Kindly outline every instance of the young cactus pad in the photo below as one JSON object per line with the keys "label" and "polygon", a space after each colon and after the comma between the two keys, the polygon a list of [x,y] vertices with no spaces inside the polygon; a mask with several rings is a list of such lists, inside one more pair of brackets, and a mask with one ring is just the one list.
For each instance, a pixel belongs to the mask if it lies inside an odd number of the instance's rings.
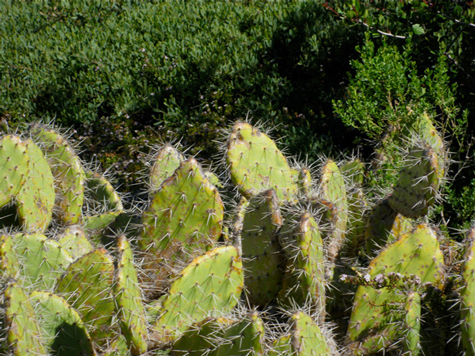
{"label": "young cactus pad", "polygon": [[115,304],[112,295],[112,291],[114,268],[113,262],[111,258],[104,249],[97,249],[73,262],[58,281],[55,289],[55,293],[65,298],[72,307],[76,309],[87,327],[92,339],[100,345],[104,344],[106,338],[117,331],[113,329],[112,321],[115,310]]}
{"label": "young cactus pad", "polygon": [[394,187],[392,195],[389,198],[389,204],[392,209],[405,216],[411,218],[417,218],[428,214],[428,207],[434,203],[439,186],[439,179],[436,173],[439,164],[436,153],[433,149],[427,147],[423,148],[414,147],[411,151],[409,155],[405,166],[400,173],[398,181]]}
{"label": "young cactus pad", "polygon": [[48,355],[47,350],[44,344],[40,327],[36,318],[35,312],[25,291],[16,282],[9,282],[5,287],[3,294],[3,316],[3,321],[0,320],[2,327],[2,338],[0,342],[0,352],[5,350],[7,355],[18,356],[41,355]]}
{"label": "young cactus pad", "polygon": [[[428,225],[419,225],[415,230],[400,237],[397,241],[390,245],[384,250],[370,263],[366,280],[374,281],[375,285],[382,283],[391,275],[401,279],[398,284],[408,284],[409,278],[418,279],[421,284],[430,283],[437,288],[442,288],[444,277],[444,259],[435,233]],[[393,324],[394,314],[388,311],[395,302],[402,302],[401,292],[395,286],[382,288],[360,285],[354,299],[354,305],[348,328],[348,336],[353,341],[358,341],[366,337],[377,337],[379,333],[393,334],[388,331],[388,324]],[[385,342],[390,343],[393,341],[387,336]],[[398,288],[407,288],[411,287],[406,285]]]}
{"label": "young cactus pad", "polygon": [[231,246],[226,246],[213,249],[205,254],[194,259],[185,269],[180,272],[180,276],[172,284],[167,297],[163,301],[160,315],[154,324],[154,328],[162,341],[173,341],[193,323],[213,314],[228,312],[238,303],[243,287],[243,274],[242,263],[235,247]]}
{"label": "young cactus pad", "polygon": [[284,258],[282,250],[277,237],[277,232],[283,223],[276,194],[273,190],[267,190],[253,197],[250,201],[245,213],[241,237],[243,262],[245,273],[245,283],[247,296],[251,304],[264,306],[271,302],[278,294],[282,284],[283,274],[281,269]]}
{"label": "young cactus pad", "polygon": [[8,135],[0,138],[0,207],[4,206],[10,202],[17,195],[26,179],[29,168],[29,158],[26,147],[19,137],[11,135]]}
{"label": "young cactus pad", "polygon": [[43,339],[51,354],[58,356],[92,356],[96,355],[93,348],[92,341],[89,334],[78,313],[62,298],[56,295],[46,292],[33,291],[30,296],[30,300],[35,308],[39,323],[43,331]]}
{"label": "young cactus pad", "polygon": [[84,198],[84,189],[85,173],[79,158],[66,140],[58,133],[53,130],[48,129],[39,125],[33,125],[30,130],[33,136],[35,141],[43,152],[48,161],[55,179],[56,193],[56,214],[61,221],[66,224],[77,224],[81,218],[81,214]]}
{"label": "young cactus pad", "polygon": [[229,166],[233,183],[237,185],[241,194],[248,198],[264,190],[271,189],[275,190],[280,201],[288,200],[293,201],[298,192],[298,188],[291,170],[286,159],[272,140],[258,129],[253,127],[249,124],[239,122],[234,125],[229,139],[227,144],[226,161]]}
{"label": "young cactus pad", "polygon": [[137,272],[134,265],[133,251],[125,236],[121,235],[118,239],[118,250],[119,254],[115,276],[114,293],[115,300],[118,310],[118,316],[122,332],[126,339],[132,354],[141,354],[147,352],[147,345],[146,341],[148,337],[145,310],[142,301],[142,294],[138,283]]}
{"label": "young cactus pad", "polygon": [[74,225],[68,227],[62,234],[58,236],[58,241],[64,250],[65,249],[69,253],[74,260],[94,250],[93,246],[86,236],[84,230],[78,225]]}
{"label": "young cactus pad", "polygon": [[196,251],[208,249],[221,236],[224,208],[217,189],[205,178],[201,168],[194,158],[183,162],[173,175],[166,180],[153,198],[148,209],[143,215],[142,221],[144,226],[139,242],[140,249],[146,252],[146,263],[144,267],[152,274],[151,279],[158,282],[166,279],[177,263],[190,261],[189,255],[196,256]]}
{"label": "young cactus pad", "polygon": [[44,232],[50,223],[52,218],[55,199],[54,178],[47,161],[42,152],[35,143],[30,140],[25,142],[29,158],[29,169],[27,178],[16,198],[20,220],[24,229],[33,232]]}
{"label": "young cactus pad", "polygon": [[466,237],[466,248],[462,270],[462,276],[464,285],[460,294],[461,296],[462,342],[464,346],[465,352],[467,356],[475,356],[475,229],[473,226]]}

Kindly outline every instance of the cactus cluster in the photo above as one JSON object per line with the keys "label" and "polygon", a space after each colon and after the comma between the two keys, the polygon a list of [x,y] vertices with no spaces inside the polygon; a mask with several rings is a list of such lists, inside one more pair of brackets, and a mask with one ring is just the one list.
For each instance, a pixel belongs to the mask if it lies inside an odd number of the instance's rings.
{"label": "cactus cluster", "polygon": [[[0,141],[1,203],[0,272],[1,283],[0,352],[10,355],[367,355],[388,352],[392,354],[416,355],[424,353],[424,343],[434,337],[422,322],[429,308],[424,295],[443,292],[449,278],[440,233],[428,223],[428,212],[438,196],[447,160],[443,143],[427,117],[390,194],[373,202],[365,195],[365,164],[355,158],[341,163],[325,158],[317,178],[309,167],[293,166],[265,133],[246,122],[235,123],[223,145],[223,174],[218,177],[172,145],[163,145],[150,160],[146,210],[124,210],[124,202],[108,180],[83,164],[69,140],[56,130],[40,124],[31,125],[25,133],[4,135]],[[475,355],[473,316],[473,230],[458,280],[460,306],[460,335],[466,355]],[[124,216],[126,222],[135,221],[139,226],[133,229],[119,223]]]}

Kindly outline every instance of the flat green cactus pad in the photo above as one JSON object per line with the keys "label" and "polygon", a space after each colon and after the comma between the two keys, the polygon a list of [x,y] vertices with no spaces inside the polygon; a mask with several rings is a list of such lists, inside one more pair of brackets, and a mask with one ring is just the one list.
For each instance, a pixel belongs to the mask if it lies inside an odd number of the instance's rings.
{"label": "flat green cactus pad", "polygon": [[366,247],[366,251],[369,256],[375,256],[375,253],[396,240],[402,235],[409,232],[413,229],[413,220],[402,215],[395,211],[389,206],[388,199],[385,199],[373,207],[368,218],[368,223],[365,235]]}
{"label": "flat green cactus pad", "polygon": [[207,319],[190,327],[174,345],[170,354],[173,356],[200,356],[205,354],[209,356],[248,355],[264,355],[264,339],[265,333],[263,321],[256,313],[254,313],[240,321],[234,322],[229,319],[220,318],[214,319]]}
{"label": "flat green cactus pad", "polygon": [[420,340],[421,316],[421,300],[420,295],[416,292],[410,292],[406,298],[405,304],[404,308],[405,318],[403,329],[403,339],[402,346],[404,353],[408,355],[415,356],[419,355],[421,349]]}
{"label": "flat green cactus pad", "polygon": [[417,218],[427,214],[429,206],[434,203],[440,183],[436,173],[438,166],[438,159],[434,150],[428,147],[424,149],[415,147],[411,151],[407,157],[407,161],[400,173],[398,181],[394,187],[388,202],[392,209],[405,216],[411,218]]}
{"label": "flat green cactus pad", "polygon": [[64,230],[62,234],[58,236],[58,241],[61,246],[69,253],[74,260],[94,250],[93,246],[86,236],[85,232],[81,227],[77,225],[73,225]]}
{"label": "flat green cactus pad", "polygon": [[286,222],[279,236],[286,234],[285,242],[281,242],[289,252],[287,262],[287,266],[282,289],[279,294],[279,304],[285,308],[290,308],[298,305],[302,307],[306,305],[311,305],[315,312],[321,315],[322,322],[325,314],[325,286],[324,263],[324,254],[322,238],[318,225],[310,213],[306,212],[301,215],[296,225],[290,219],[286,217]]}
{"label": "flat green cactus pad", "polygon": [[331,271],[332,267],[343,244],[345,237],[346,227],[348,219],[348,203],[346,189],[344,179],[336,163],[331,160],[327,160],[322,169],[320,180],[321,197],[323,201],[329,202],[333,206],[335,211],[332,212],[332,231],[331,236],[326,248],[327,252],[327,259],[329,263],[329,270]]}
{"label": "flat green cactus pad", "polygon": [[462,337],[463,344],[466,355],[475,356],[475,242],[475,228],[472,227],[466,238],[466,247],[463,266],[462,268],[463,288],[460,293],[461,297],[461,301]]}
{"label": "flat green cactus pad", "polygon": [[237,185],[242,195],[249,199],[251,196],[268,189],[275,189],[275,190],[280,201],[288,200],[293,201],[298,192],[298,188],[291,170],[286,159],[281,152],[270,138],[259,130],[246,123],[236,123],[233,127],[227,146],[226,161],[230,168],[232,182]]}
{"label": "flat green cactus pad", "polygon": [[294,355],[292,350],[291,339],[291,335],[289,334],[287,335],[283,335],[277,339],[272,343],[272,346],[268,352],[268,356],[289,356]]}
{"label": "flat green cactus pad", "polygon": [[350,190],[347,195],[348,201],[348,213],[349,215],[347,224],[346,239],[342,254],[346,257],[357,257],[361,248],[364,246],[365,240],[365,234],[367,227],[367,220],[365,215],[367,211],[368,207],[366,198],[362,188],[357,187]]}
{"label": "flat green cactus pad", "polygon": [[283,223],[276,194],[273,190],[267,190],[251,198],[244,217],[242,233],[241,232],[243,264],[245,272],[244,276],[247,296],[251,304],[264,306],[276,298],[281,288],[283,276],[282,268],[284,257],[282,250],[277,237],[277,231]]}
{"label": "flat green cactus pad", "polygon": [[25,291],[16,282],[10,282],[5,287],[3,295],[3,309],[2,313],[3,318],[2,325],[2,339],[0,342],[0,350],[5,351],[7,355],[22,356],[39,355],[44,356],[48,355],[47,349],[44,343],[44,339],[33,308]]}
{"label": "flat green cactus pad", "polygon": [[154,324],[154,328],[158,335],[159,340],[166,342],[174,340],[192,324],[198,320],[202,320],[207,316],[218,313],[224,313],[229,311],[238,303],[243,287],[243,274],[242,263],[234,246],[227,246],[213,249],[205,254],[194,259],[191,264],[182,270],[178,279],[174,281],[167,296],[164,300],[162,305],[161,314]]}
{"label": "flat green cactus pad", "polygon": [[173,174],[173,173],[180,165],[183,160],[184,162],[184,157],[176,148],[169,144],[167,144],[160,148],[154,158],[154,162],[150,172],[150,191],[153,192],[159,189],[162,182]]}
{"label": "flat green cactus pad", "polygon": [[[390,245],[384,250],[370,263],[367,278],[375,281],[382,280],[391,273],[402,278],[418,278],[422,284],[431,283],[438,288],[442,288],[444,277],[444,259],[436,236],[433,230],[427,225],[419,225],[415,230],[400,237],[397,241]],[[394,327],[396,319],[395,305],[404,303],[404,296],[398,288],[375,288],[361,285],[357,290],[354,301],[354,305],[349,324],[348,335],[352,341],[359,341],[366,338],[363,342],[375,348],[370,352],[375,352],[393,342]],[[399,313],[401,319],[405,313]],[[400,288],[410,288],[410,286]]]}
{"label": "flat green cactus pad", "polygon": [[113,261],[104,249],[96,249],[73,262],[58,281],[55,288],[55,293],[66,299],[71,306],[77,310],[83,321],[86,325],[93,341],[103,346],[106,338],[117,333],[116,329],[113,322],[113,316],[115,313],[115,303],[112,295],[112,291],[114,268]]}
{"label": "flat green cactus pad", "polygon": [[9,203],[19,192],[27,177],[29,168],[29,158],[26,147],[19,137],[11,135],[8,135],[0,138],[0,207],[2,207]]}
{"label": "flat green cactus pad", "polygon": [[13,237],[14,249],[20,263],[20,273],[21,277],[19,283],[25,288],[32,288],[40,290],[51,290],[57,279],[70,264],[73,260],[67,251],[58,242],[46,238],[43,234],[36,233],[34,234],[18,234]]}
{"label": "flat green cactus pad", "polygon": [[122,331],[133,354],[141,354],[147,352],[147,342],[148,336],[145,309],[142,302],[142,294],[139,286],[136,269],[134,263],[133,251],[125,236],[121,235],[118,239],[118,244],[117,246],[119,254],[115,276],[114,295],[118,311],[118,316]]}
{"label": "flat green cactus pad", "polygon": [[55,199],[54,180],[53,175],[47,161],[42,152],[35,143],[30,140],[25,142],[29,159],[29,169],[27,178],[16,198],[18,212],[23,228],[28,231],[35,232],[44,232],[50,223],[52,218]]}
{"label": "flat green cactus pad", "polygon": [[341,174],[349,181],[351,185],[360,187],[363,185],[365,177],[365,167],[363,163],[358,159],[354,159],[349,161],[344,162],[340,167]]}
{"label": "flat green cactus pad", "polygon": [[292,315],[291,320],[292,324],[291,333],[291,340],[293,354],[304,356],[318,355],[325,356],[330,356],[334,355],[325,336],[322,332],[317,323],[308,315],[300,311]]}
{"label": "flat green cactus pad", "polygon": [[84,189],[85,173],[79,158],[67,141],[58,133],[53,130],[47,129],[39,125],[33,125],[30,130],[37,144],[43,152],[48,161],[55,179],[56,195],[56,201],[55,212],[60,220],[66,224],[77,224],[81,218],[81,214],[84,198]]}
{"label": "flat green cactus pad", "polygon": [[428,115],[424,113],[420,118],[419,123],[418,132],[421,136],[424,141],[433,149],[436,154],[438,163],[436,166],[436,175],[439,181],[444,178],[447,161],[447,152],[443,140],[437,131]]}
{"label": "flat green cactus pad", "polygon": [[0,280],[5,280],[9,278],[12,278],[16,280],[20,277],[20,262],[17,255],[15,251],[13,237],[9,235],[2,235],[0,238]]}
{"label": "flat green cactus pad", "polygon": [[92,341],[86,328],[77,312],[62,298],[56,295],[46,292],[33,291],[30,295],[30,300],[35,308],[39,323],[43,331],[43,339],[45,344],[49,349],[51,354],[59,356],[91,356],[96,355],[93,348]]}
{"label": "flat green cactus pad", "polygon": [[220,237],[222,230],[224,207],[218,192],[214,186],[205,178],[200,166],[194,158],[183,162],[171,177],[162,183],[161,189],[154,196],[147,211],[143,215],[142,220],[144,227],[138,243],[141,250],[146,252],[146,259],[144,267],[150,274],[150,279],[156,283],[166,280],[178,263],[186,263],[197,255],[197,251],[209,249]]}
{"label": "flat green cactus pad", "polygon": [[132,354],[128,348],[128,344],[126,339],[123,335],[119,334],[114,336],[116,337],[107,345],[107,346],[101,354],[101,356],[131,356]]}

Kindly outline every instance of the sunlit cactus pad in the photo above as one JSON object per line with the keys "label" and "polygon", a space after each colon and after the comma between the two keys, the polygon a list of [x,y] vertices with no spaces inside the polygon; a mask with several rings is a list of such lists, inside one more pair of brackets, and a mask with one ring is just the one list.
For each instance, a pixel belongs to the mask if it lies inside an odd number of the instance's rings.
{"label": "sunlit cactus pad", "polygon": [[232,180],[238,187],[241,194],[248,198],[264,190],[271,189],[275,189],[279,200],[293,200],[298,192],[298,188],[291,170],[286,159],[272,140],[258,129],[247,123],[236,123],[233,127],[227,144],[226,161],[229,166]]}
{"label": "sunlit cactus pad", "polygon": [[154,325],[154,329],[158,334],[158,338],[166,342],[174,340],[194,322],[201,320],[210,315],[229,311],[238,303],[243,287],[243,274],[242,263],[236,249],[232,246],[216,248],[197,258],[180,272],[178,279],[172,284],[167,296],[163,301],[160,314]]}
{"label": "sunlit cactus pad", "polygon": [[154,191],[158,190],[162,182],[173,174],[174,172],[179,166],[184,159],[183,155],[173,146],[169,144],[166,144],[158,150],[157,154],[153,157],[154,161],[151,169],[149,177],[149,181],[150,191]]}

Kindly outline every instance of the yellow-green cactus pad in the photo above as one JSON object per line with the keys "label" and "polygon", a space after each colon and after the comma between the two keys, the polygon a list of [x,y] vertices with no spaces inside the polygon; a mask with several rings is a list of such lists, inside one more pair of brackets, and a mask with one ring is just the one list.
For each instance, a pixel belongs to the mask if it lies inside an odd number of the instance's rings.
{"label": "yellow-green cactus pad", "polygon": [[317,355],[322,356],[330,356],[334,355],[325,336],[316,322],[308,315],[301,311],[299,311],[292,315],[291,320],[292,323],[291,334],[292,355],[307,356]]}
{"label": "yellow-green cactus pad", "polygon": [[31,132],[34,137],[35,141],[43,152],[48,161],[55,179],[56,195],[55,213],[62,222],[66,224],[77,224],[81,219],[81,215],[84,198],[84,189],[85,173],[79,158],[65,138],[53,130],[48,129],[39,125],[35,125],[31,127]]}
{"label": "yellow-green cactus pad", "polygon": [[365,235],[367,224],[367,220],[365,214],[367,211],[368,206],[365,195],[362,188],[356,187],[347,192],[349,215],[347,224],[346,239],[344,247],[343,254],[346,257],[357,257],[361,248],[364,246],[365,240]]}
{"label": "yellow-green cactus pad", "polygon": [[341,174],[349,181],[351,185],[360,187],[363,185],[365,177],[365,167],[363,163],[358,159],[354,159],[349,161],[344,162],[340,167]]}
{"label": "yellow-green cactus pad", "polygon": [[[320,179],[321,199],[326,202],[330,203],[334,209],[331,214],[332,216],[332,233],[326,248],[327,252],[327,257],[329,264],[329,270],[331,271],[335,260],[343,244],[345,237],[346,227],[348,219],[348,203],[346,189],[344,179],[336,163],[331,160],[327,160],[323,167]],[[331,276],[334,272],[330,272]]]}
{"label": "yellow-green cactus pad", "polygon": [[417,131],[422,138],[426,144],[432,148],[436,154],[438,163],[436,167],[436,175],[439,181],[444,178],[447,161],[447,152],[443,140],[437,131],[428,115],[425,112],[420,118]]}
{"label": "yellow-green cactus pad", "polygon": [[33,234],[18,234],[13,237],[14,250],[20,263],[20,276],[19,282],[25,288],[32,288],[40,290],[51,290],[57,280],[70,264],[73,260],[67,251],[58,242],[51,239],[47,239],[44,235],[37,233]]}
{"label": "yellow-green cactus pad", "polygon": [[93,246],[86,236],[84,231],[81,227],[77,225],[73,225],[64,230],[61,235],[58,236],[58,241],[63,248],[69,253],[74,260],[94,250]]}
{"label": "yellow-green cactus pad", "polygon": [[9,235],[2,235],[0,238],[0,280],[11,278],[17,280],[20,276],[20,262],[18,257],[15,251],[13,237]]}
{"label": "yellow-green cactus pad", "polygon": [[150,280],[159,283],[165,281],[178,263],[187,263],[201,251],[209,250],[221,235],[224,209],[222,201],[217,190],[205,177],[201,168],[194,158],[183,162],[173,175],[163,182],[159,191],[154,196],[147,211],[143,214],[142,221],[144,227],[138,242],[140,249],[146,252],[146,259],[144,267],[150,275]]}
{"label": "yellow-green cactus pad", "polygon": [[411,151],[407,158],[406,164],[400,172],[398,181],[394,187],[388,202],[392,209],[405,216],[411,218],[417,218],[427,214],[429,206],[435,202],[435,198],[438,192],[440,181],[436,174],[438,167],[438,159],[435,151],[431,148],[419,148],[415,147]]}
{"label": "yellow-green cactus pad", "polygon": [[322,316],[322,322],[325,314],[325,286],[324,263],[324,254],[322,238],[318,225],[313,217],[308,212],[301,215],[296,225],[287,218],[282,230],[279,234],[281,245],[285,245],[288,252],[287,266],[282,289],[279,294],[279,304],[287,308],[298,306],[311,305],[315,312]]}
{"label": "yellow-green cactus pad", "polygon": [[173,282],[167,296],[163,301],[160,315],[153,326],[159,341],[168,342],[176,339],[191,325],[195,322],[213,314],[229,312],[238,303],[243,287],[243,274],[242,263],[235,247],[227,246],[213,249],[205,254],[194,259],[191,264],[181,271],[178,279]]}
{"label": "yellow-green cactus pad", "polygon": [[71,306],[77,310],[83,321],[86,325],[93,341],[102,346],[106,343],[106,339],[112,335],[118,333],[112,320],[115,313],[115,305],[112,292],[114,269],[113,260],[104,249],[97,249],[73,262],[58,281],[55,288],[55,293],[63,297]]}
{"label": "yellow-green cactus pad", "polygon": [[282,269],[285,256],[283,254],[282,249],[278,241],[277,232],[283,223],[276,194],[273,190],[267,190],[251,198],[244,217],[243,226],[241,237],[243,262],[245,273],[244,275],[247,297],[251,304],[263,306],[268,304],[277,297],[282,285],[283,273]]}
{"label": "yellow-green cactus pad", "polygon": [[181,163],[184,159],[183,155],[174,147],[168,144],[160,148],[154,159],[154,162],[150,172],[150,191],[154,192],[159,189],[162,182],[173,174],[175,170],[179,167]]}
{"label": "yellow-green cactus pad", "polygon": [[251,196],[268,189],[274,189],[280,201],[288,200],[293,201],[298,192],[298,188],[291,170],[286,159],[272,140],[258,129],[253,127],[247,123],[236,123],[233,127],[227,146],[226,161],[229,166],[233,183],[237,185],[242,195],[249,199]]}
{"label": "yellow-green cactus pad", "polygon": [[97,354],[94,351],[92,341],[88,332],[80,316],[63,298],[48,292],[33,291],[30,295],[30,300],[35,309],[38,320],[43,332],[43,339],[51,354],[59,356],[93,356]]}
{"label": "yellow-green cactus pad", "polygon": [[[402,236],[384,250],[371,262],[365,279],[378,283],[391,273],[398,278],[414,278],[419,280],[421,284],[430,283],[438,288],[442,287],[444,279],[444,259],[435,233],[428,225],[419,225],[415,230]],[[354,299],[354,305],[349,324],[348,336],[352,341],[371,340],[382,340],[370,343],[378,350],[392,342],[391,337],[394,333],[394,322],[397,316],[402,317],[403,313],[396,314],[393,310],[395,305],[403,303],[405,298],[398,289],[389,287],[377,288],[362,285],[359,286]]]}
{"label": "yellow-green cactus pad", "polygon": [[268,351],[268,356],[289,356],[294,355],[292,348],[291,342],[292,342],[290,333],[287,335],[283,335],[277,339],[273,342],[271,347]]}
{"label": "yellow-green cactus pad", "polygon": [[29,158],[26,147],[19,137],[11,135],[8,135],[0,138],[0,208],[12,201],[14,197],[18,194],[27,177],[29,168]]}
{"label": "yellow-green cactus pad", "polygon": [[402,330],[402,334],[403,338],[402,343],[402,349],[404,350],[404,354],[412,356],[416,356],[419,355],[421,348],[420,342],[421,316],[421,300],[420,295],[416,292],[410,292],[406,298],[405,304],[404,308],[405,318]]}
{"label": "yellow-green cactus pad", "polygon": [[18,213],[22,225],[25,230],[33,232],[44,232],[49,225],[52,219],[55,200],[54,178],[48,163],[42,152],[34,142],[29,140],[25,142],[29,158],[29,169],[27,178],[16,198]]}
{"label": "yellow-green cactus pad", "polygon": [[118,239],[117,249],[119,253],[118,256],[117,267],[115,275],[114,294],[120,324],[122,332],[133,355],[147,352],[147,342],[148,336],[145,309],[142,300],[142,293],[140,289],[135,266],[134,261],[133,251],[125,236],[121,235]]}
{"label": "yellow-green cactus pad", "polygon": [[44,338],[34,310],[31,304],[28,296],[22,288],[15,282],[11,282],[6,285],[2,298],[3,318],[2,323],[2,339],[0,342],[0,350],[6,352],[5,355],[22,356],[39,355],[44,356],[48,355],[47,349],[44,343]]}

